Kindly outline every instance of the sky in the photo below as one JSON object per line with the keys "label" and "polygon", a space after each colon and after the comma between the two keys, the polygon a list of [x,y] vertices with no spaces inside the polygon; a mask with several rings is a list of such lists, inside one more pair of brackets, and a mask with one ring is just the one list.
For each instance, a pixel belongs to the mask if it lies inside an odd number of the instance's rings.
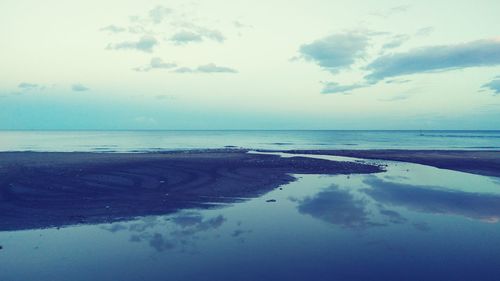
{"label": "sky", "polygon": [[1,0],[0,9],[0,130],[51,130],[204,129],[403,129],[500,130],[500,4],[498,0],[395,1],[391,0],[265,1],[222,0],[198,1],[73,1],[51,0],[43,1]]}

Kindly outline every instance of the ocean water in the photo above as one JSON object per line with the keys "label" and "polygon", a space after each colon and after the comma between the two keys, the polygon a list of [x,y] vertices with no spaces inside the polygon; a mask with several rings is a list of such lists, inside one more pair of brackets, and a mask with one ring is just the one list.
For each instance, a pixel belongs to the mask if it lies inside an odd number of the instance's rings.
{"label": "ocean water", "polygon": [[[387,172],[367,175],[297,175],[298,181],[285,185],[260,197],[240,203],[228,204],[216,209],[204,210],[190,209],[162,216],[144,217],[129,221],[110,224],[73,226],[64,228],[8,232],[0,232],[0,280],[13,281],[37,280],[42,281],[119,280],[123,281],[144,280],[346,280],[500,280],[500,178],[486,177],[414,164],[383,161],[387,166]],[[313,156],[328,159],[347,159],[329,156]]]}
{"label": "ocean water", "polygon": [[[125,281],[148,280],[342,280],[492,280],[500,280],[500,178],[481,176],[408,163],[386,161],[364,160],[388,165],[386,173],[329,176],[321,175],[296,175],[298,180],[257,198],[242,202],[222,205],[214,209],[186,209],[162,216],[144,217],[117,223],[19,231],[0,231],[0,281],[49,281],[120,280]],[[46,131],[0,131],[0,151],[58,151],[131,152],[236,147],[255,149],[368,149],[372,148],[449,149],[500,149],[500,131],[72,131],[68,132]],[[357,161],[346,157],[308,155],[317,158],[346,161]],[[284,153],[279,153],[283,157],[292,157]]]}
{"label": "ocean water", "polygon": [[500,150],[500,131],[0,131],[0,151],[76,151],[99,152],[126,152],[159,151],[214,148],[237,147],[256,149],[284,150],[289,149],[385,149],[389,148],[400,149],[477,149]]}

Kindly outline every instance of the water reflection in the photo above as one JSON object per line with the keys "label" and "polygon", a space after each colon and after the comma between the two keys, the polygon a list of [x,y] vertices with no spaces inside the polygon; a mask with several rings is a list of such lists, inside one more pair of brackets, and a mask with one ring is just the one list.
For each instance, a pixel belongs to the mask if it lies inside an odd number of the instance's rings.
{"label": "water reflection", "polygon": [[350,229],[365,229],[371,227],[379,227],[388,226],[394,224],[404,224],[410,221],[397,211],[389,209],[384,205],[371,199],[361,192],[362,189],[356,188],[349,186],[342,188],[338,185],[334,184],[311,197],[308,196],[301,200],[293,199],[291,200],[299,203],[297,207],[299,213],[306,214],[331,224]]}
{"label": "water reflection", "polygon": [[498,222],[500,215],[500,196],[492,194],[467,192],[456,190],[448,189],[436,186],[416,185],[385,181],[375,177],[367,176],[364,183],[372,187],[363,191],[378,202],[395,206],[402,206],[408,209],[416,211],[437,214],[447,214],[458,215],[473,219],[477,219],[488,222]]}
{"label": "water reflection", "polygon": [[345,190],[340,189],[338,185],[331,185],[329,188],[316,194],[312,197],[307,197],[299,201],[298,209],[300,213],[309,215],[327,222],[333,224],[348,228],[362,228],[374,225],[374,223],[370,221],[368,216],[369,214],[365,208],[366,202],[362,200],[355,199],[351,193]]}
{"label": "water reflection", "polygon": [[[141,280],[304,280],[493,280],[500,275],[500,224],[481,223],[500,215],[500,194],[488,194],[498,186],[491,179],[443,170],[433,169],[420,173],[416,166],[399,165],[395,166],[388,165],[388,172],[375,175],[327,176],[304,175],[298,180],[261,197],[218,209],[193,209],[170,215],[146,217],[133,221],[96,226],[86,225],[57,229],[0,233],[0,244],[5,247],[0,252],[0,280],[22,281],[26,280],[61,281],[109,280],[110,273],[118,280],[130,281]],[[276,199],[275,203],[266,203],[270,199]],[[88,273],[89,266],[95,270]]]}
{"label": "water reflection", "polygon": [[182,214],[177,216],[173,218],[173,222],[183,229],[174,233],[181,235],[190,235],[194,234],[198,232],[206,231],[211,229],[215,229],[221,226],[226,220],[223,215],[219,215],[215,217],[207,219],[203,219],[203,217],[198,213],[190,213],[186,214]]}
{"label": "water reflection", "polygon": [[396,224],[402,224],[407,222],[407,219],[405,218],[399,213],[397,211],[386,209],[382,207],[380,207],[379,213],[387,218],[389,222]]}
{"label": "water reflection", "polygon": [[[108,226],[102,226],[102,229],[106,230],[112,233],[121,232],[130,232],[129,242],[146,242],[152,248],[158,252],[162,252],[170,250],[177,250],[181,252],[196,252],[196,241],[199,240],[199,234],[217,229],[223,225],[226,221],[225,217],[221,215],[213,216],[215,217],[204,218],[201,213],[194,211],[186,211],[170,217],[146,217],[131,223],[114,223]],[[236,236],[247,232],[243,232]]]}
{"label": "water reflection", "polygon": [[424,222],[416,222],[412,224],[414,227],[416,229],[420,231],[427,232],[431,230],[431,229],[428,223]]}
{"label": "water reflection", "polygon": [[427,232],[432,229],[426,221],[413,221],[409,218],[415,217],[410,212],[426,213],[434,215],[455,215],[490,223],[497,223],[500,218],[500,195],[491,193],[469,192],[457,189],[452,189],[453,185],[445,187],[429,185],[418,185],[400,182],[409,178],[398,175],[364,175],[366,176],[349,177],[330,186],[313,195],[305,196],[301,199],[291,198],[292,201],[298,203],[297,208],[298,212],[340,227],[350,229],[365,229],[373,227],[384,227],[392,225],[408,225],[419,231]]}

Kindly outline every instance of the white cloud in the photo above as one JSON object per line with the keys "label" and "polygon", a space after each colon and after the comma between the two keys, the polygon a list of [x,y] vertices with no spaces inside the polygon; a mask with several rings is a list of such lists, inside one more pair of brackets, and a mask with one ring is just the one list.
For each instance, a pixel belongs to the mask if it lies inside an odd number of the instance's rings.
{"label": "white cloud", "polygon": [[134,68],[135,71],[144,72],[146,72],[155,69],[170,69],[178,66],[176,65],[178,64],[171,62],[165,62],[159,57],[153,57],[150,61],[149,65],[148,65],[144,67],[138,67]]}
{"label": "white cloud", "polygon": [[78,83],[77,84],[73,84],[71,88],[72,88],[73,92],[74,91],[78,92],[87,91],[91,89],[86,86],[82,84]]}
{"label": "white cloud", "polygon": [[112,44],[108,45],[107,49],[117,49],[115,50],[124,49],[131,49],[150,53],[152,52],[154,47],[159,44],[155,37],[151,36],[143,36],[137,41],[127,41],[112,45]]}
{"label": "white cloud", "polygon": [[334,34],[324,38],[315,41],[311,43],[302,45],[299,50],[302,55],[302,57],[309,61],[313,61],[323,68],[333,73],[336,73],[343,69],[349,68],[357,59],[362,57],[365,55],[369,40],[367,35],[360,33],[346,33],[342,34]]}

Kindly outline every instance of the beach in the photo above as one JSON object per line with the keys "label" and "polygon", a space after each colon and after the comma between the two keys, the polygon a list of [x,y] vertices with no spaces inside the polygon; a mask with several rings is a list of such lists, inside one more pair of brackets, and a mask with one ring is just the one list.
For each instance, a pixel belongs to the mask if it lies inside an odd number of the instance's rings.
{"label": "beach", "polygon": [[[498,163],[498,151],[342,150],[305,150],[257,153],[243,149],[205,149],[143,153],[27,152],[0,152],[0,264],[7,269],[0,274],[4,280],[66,280],[68,275],[73,280],[108,280],[110,271],[122,280],[162,280],[165,276],[177,280],[231,280],[233,276],[243,276],[242,280],[258,280],[264,274],[274,280],[307,280],[320,269],[322,275],[335,280],[368,280],[376,274],[387,280],[430,280],[429,275],[441,280],[478,280],[476,271],[498,277],[498,235],[500,231],[500,179],[493,176]],[[295,264],[295,271],[290,271],[290,264]]]}
{"label": "beach", "polygon": [[417,150],[387,149],[375,149],[373,150],[291,150],[285,152],[296,154],[327,155],[331,155],[357,158],[399,161],[427,165],[439,168],[459,171],[486,176],[500,177],[500,151],[496,150]]}
{"label": "beach", "polygon": [[58,153],[24,152],[0,153],[0,230],[14,230],[56,227],[78,224],[90,224],[119,221],[141,216],[165,214],[188,208],[213,208],[222,203],[232,203],[261,195],[295,179],[291,174],[337,174],[370,173],[383,171],[381,167],[359,163],[339,162],[300,157],[284,158],[274,155],[250,154],[243,150],[206,150],[163,153]]}
{"label": "beach", "polygon": [[[274,155],[249,153],[245,150],[204,150],[161,153],[74,153],[32,152],[0,152],[0,230],[14,230],[44,228],[80,224],[108,223],[142,216],[166,214],[189,208],[216,208],[222,204],[237,202],[260,196],[280,186],[295,180],[294,174],[316,174],[320,175],[351,174],[365,174],[383,171],[383,167],[353,162],[341,162],[302,157],[287,158]],[[286,153],[346,156],[360,158],[402,161],[490,176],[500,176],[500,151],[468,151],[352,150],[293,150]]]}

